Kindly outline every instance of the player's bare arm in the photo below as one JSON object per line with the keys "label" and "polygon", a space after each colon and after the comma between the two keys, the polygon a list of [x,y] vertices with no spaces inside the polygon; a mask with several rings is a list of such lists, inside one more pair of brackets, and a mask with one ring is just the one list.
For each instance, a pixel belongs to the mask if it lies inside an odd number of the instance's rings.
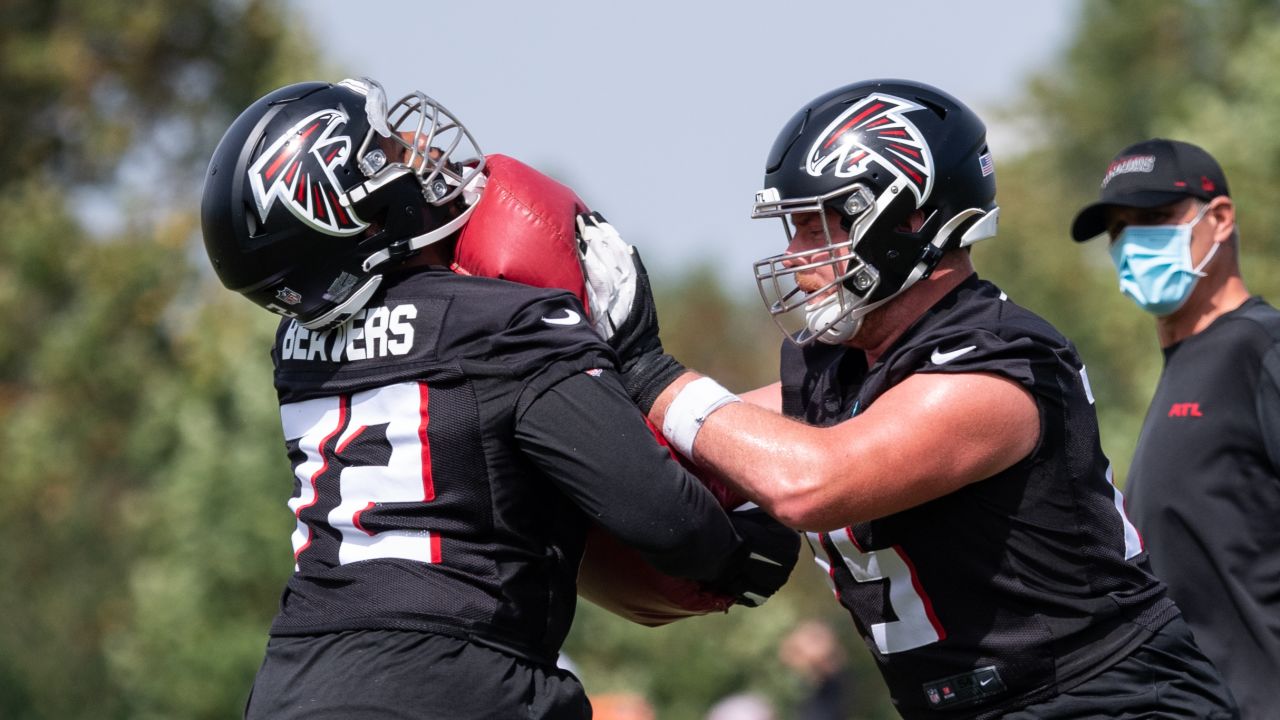
{"label": "player's bare arm", "polygon": [[[743,393],[740,396],[743,401],[775,413],[781,413],[782,401],[781,382],[777,382]],[[663,405],[669,404],[669,400]]]}
{"label": "player's bare arm", "polygon": [[[694,457],[790,527],[823,531],[883,516],[915,506],[991,476],[1017,463],[1034,449],[1041,429],[1037,407],[1029,392],[1015,382],[992,374],[916,374],[888,391],[861,415],[829,428],[811,427],[749,403],[734,403],[709,415],[695,439]],[[660,426],[674,396],[698,375],[689,373],[667,388],[654,404],[650,418]],[[753,398],[765,396],[764,389],[747,394]]]}

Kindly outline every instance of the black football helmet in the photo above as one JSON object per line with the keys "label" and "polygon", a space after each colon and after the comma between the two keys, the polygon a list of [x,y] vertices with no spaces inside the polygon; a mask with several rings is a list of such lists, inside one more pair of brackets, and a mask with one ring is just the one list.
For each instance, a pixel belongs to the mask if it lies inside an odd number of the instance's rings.
{"label": "black football helmet", "polygon": [[466,222],[482,190],[484,158],[468,130],[439,103],[416,91],[388,106],[382,87],[365,78],[336,83],[306,82],[277,89],[256,101],[233,122],[214,152],[207,172],[202,201],[202,225],[206,249],[221,283],[263,307],[317,331],[333,327],[359,311],[376,291],[387,263],[401,261],[422,247],[452,235]]}
{"label": "black football helmet", "polygon": [[[839,214],[842,231],[836,238],[823,222],[827,247],[779,254],[755,263],[755,274],[764,302],[789,338],[802,345],[819,340],[837,345],[853,337],[866,314],[929,275],[946,250],[966,246],[995,234],[998,215],[994,171],[982,120],[957,99],[931,86],[906,80],[874,80],[841,87],[809,102],[783,127],[768,157],[763,191],[758,192],[752,218],[782,218],[790,243],[792,215],[833,210]],[[795,273],[831,265],[836,279],[820,289],[807,291],[795,285]],[[792,336],[781,318],[803,307],[806,327]],[[924,224],[913,231],[908,222],[916,209],[923,210]],[[822,251],[827,258],[816,262],[810,259]]]}

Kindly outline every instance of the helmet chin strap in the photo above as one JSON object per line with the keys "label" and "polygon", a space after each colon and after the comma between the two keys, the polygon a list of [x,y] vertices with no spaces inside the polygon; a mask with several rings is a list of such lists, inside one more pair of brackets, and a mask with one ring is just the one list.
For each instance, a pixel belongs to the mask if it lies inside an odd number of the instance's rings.
{"label": "helmet chin strap", "polygon": [[811,306],[805,307],[805,317],[806,327],[803,335],[796,340],[802,344],[808,342],[809,337],[815,336],[819,342],[834,345],[842,344],[852,338],[860,328],[862,323],[862,316],[852,317],[852,311],[840,318],[841,309],[836,293]]}
{"label": "helmet chin strap", "polygon": [[[861,328],[866,315],[894,298],[917,280],[916,271],[920,271],[920,264],[899,292],[875,302],[846,310],[842,314],[836,293],[811,307],[806,307],[806,332],[820,342],[833,345],[842,344],[852,339]],[[807,342],[807,337],[800,337],[799,342]]]}

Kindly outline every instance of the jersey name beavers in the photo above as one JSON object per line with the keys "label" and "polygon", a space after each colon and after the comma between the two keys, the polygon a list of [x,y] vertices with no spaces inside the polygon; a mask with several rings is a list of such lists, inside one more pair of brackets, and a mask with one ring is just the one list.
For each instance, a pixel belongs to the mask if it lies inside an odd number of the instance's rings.
{"label": "jersey name beavers", "polygon": [[399,304],[392,306],[378,306],[364,309],[354,315],[350,321],[326,332],[313,332],[299,325],[296,321],[290,322],[281,337],[280,352],[282,360],[334,362],[369,360],[394,356],[404,356],[412,350],[415,336],[412,321],[417,317],[418,309],[414,304]]}

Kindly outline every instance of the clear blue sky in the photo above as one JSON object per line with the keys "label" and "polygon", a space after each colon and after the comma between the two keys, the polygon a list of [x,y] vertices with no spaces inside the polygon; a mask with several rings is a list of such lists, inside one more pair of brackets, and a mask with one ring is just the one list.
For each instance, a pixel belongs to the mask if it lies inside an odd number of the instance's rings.
{"label": "clear blue sky", "polygon": [[[808,100],[839,85],[876,77],[906,77],[938,85],[986,115],[1018,98],[1028,74],[1046,68],[1072,32],[1080,0],[899,0],[827,2],[745,0],[711,3],[652,0],[643,3],[557,2],[386,0],[294,0],[325,49],[325,59],[340,77],[368,75],[382,82],[392,98],[418,88],[444,104],[472,130],[484,152],[509,154],[569,184],[643,250],[647,265],[658,272],[705,260],[716,261],[727,288],[754,293],[750,262],[780,250],[785,240],[778,220],[750,221],[750,206],[761,179],[765,154],[783,123]],[[1021,146],[1016,131],[997,125],[990,136],[996,160]]]}

